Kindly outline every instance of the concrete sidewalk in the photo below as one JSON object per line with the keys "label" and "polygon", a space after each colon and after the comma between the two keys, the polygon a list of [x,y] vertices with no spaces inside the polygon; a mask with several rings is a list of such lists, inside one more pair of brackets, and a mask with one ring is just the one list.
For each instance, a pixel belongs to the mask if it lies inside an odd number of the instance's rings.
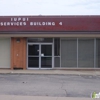
{"label": "concrete sidewalk", "polygon": [[38,96],[22,96],[8,95],[0,95],[0,100],[94,100],[91,98],[78,98],[64,97],[52,97]]}
{"label": "concrete sidewalk", "polygon": [[56,75],[87,75],[100,76],[100,71],[76,71],[62,70],[16,70],[4,69],[0,69],[0,74],[43,74]]}

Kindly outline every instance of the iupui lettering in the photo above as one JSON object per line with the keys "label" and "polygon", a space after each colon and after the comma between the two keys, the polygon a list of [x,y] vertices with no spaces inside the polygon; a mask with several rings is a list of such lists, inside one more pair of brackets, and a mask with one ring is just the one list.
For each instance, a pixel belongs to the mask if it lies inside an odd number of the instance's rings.
{"label": "iupui lettering", "polygon": [[22,17],[24,18],[19,17],[17,18],[16,16],[15,18],[11,18],[12,23],[14,20],[15,22],[22,21],[29,21],[29,18]]}

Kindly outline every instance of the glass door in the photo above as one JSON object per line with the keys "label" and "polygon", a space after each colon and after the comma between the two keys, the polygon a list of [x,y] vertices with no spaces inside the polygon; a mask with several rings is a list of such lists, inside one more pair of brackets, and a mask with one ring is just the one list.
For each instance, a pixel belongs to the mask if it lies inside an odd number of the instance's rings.
{"label": "glass door", "polygon": [[28,68],[39,68],[39,44],[28,44]]}
{"label": "glass door", "polygon": [[41,48],[40,46],[41,50],[40,57],[41,57],[41,61],[40,62],[41,68],[48,68],[46,69],[51,68],[52,68],[52,44],[41,44]]}
{"label": "glass door", "polygon": [[38,43],[40,44],[30,44],[32,43],[28,44],[28,68],[37,69],[43,69],[43,68],[47,69],[52,68],[52,50],[53,52],[52,48],[52,44]]}

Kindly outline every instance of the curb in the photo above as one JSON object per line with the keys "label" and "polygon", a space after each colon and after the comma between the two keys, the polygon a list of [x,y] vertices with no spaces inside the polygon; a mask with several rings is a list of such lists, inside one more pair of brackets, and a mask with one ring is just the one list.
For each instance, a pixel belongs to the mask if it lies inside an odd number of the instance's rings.
{"label": "curb", "polygon": [[16,73],[12,72],[14,73],[11,72],[9,73],[0,73],[0,75],[56,75],[69,76],[100,76],[100,75],[87,74],[65,74],[53,73]]}

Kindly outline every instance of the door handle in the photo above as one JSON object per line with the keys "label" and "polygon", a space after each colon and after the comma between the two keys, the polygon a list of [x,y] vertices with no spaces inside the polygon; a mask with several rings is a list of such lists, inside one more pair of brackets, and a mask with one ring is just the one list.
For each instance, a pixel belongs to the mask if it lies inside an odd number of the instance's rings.
{"label": "door handle", "polygon": [[38,52],[40,51],[38,50],[37,50]]}
{"label": "door handle", "polygon": [[41,54],[41,57],[44,57],[44,54]]}

